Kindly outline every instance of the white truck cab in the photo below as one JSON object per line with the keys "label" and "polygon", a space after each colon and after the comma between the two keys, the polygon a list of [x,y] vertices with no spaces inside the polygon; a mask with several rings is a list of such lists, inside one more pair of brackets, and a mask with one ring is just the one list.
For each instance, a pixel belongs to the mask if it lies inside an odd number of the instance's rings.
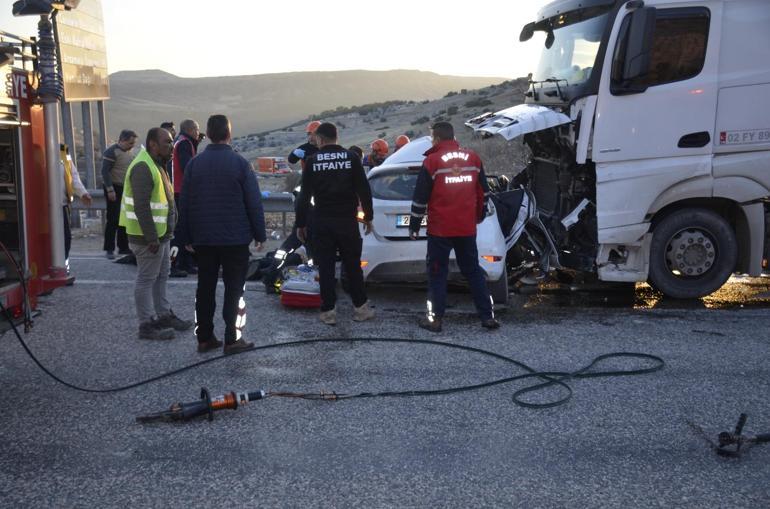
{"label": "white truck cab", "polygon": [[[593,272],[603,281],[648,281],[665,294],[677,298],[698,298],[719,289],[734,271],[759,276],[766,253],[770,188],[770,0],[557,0],[543,7],[535,21],[524,26],[519,39],[542,38],[544,48],[523,104],[469,120],[467,125],[486,135],[498,134],[510,140],[521,135],[532,153],[527,167],[513,180],[533,195],[544,230],[523,236],[521,250],[535,259],[547,258],[551,267]],[[538,235],[548,236],[547,242],[537,240]]]}

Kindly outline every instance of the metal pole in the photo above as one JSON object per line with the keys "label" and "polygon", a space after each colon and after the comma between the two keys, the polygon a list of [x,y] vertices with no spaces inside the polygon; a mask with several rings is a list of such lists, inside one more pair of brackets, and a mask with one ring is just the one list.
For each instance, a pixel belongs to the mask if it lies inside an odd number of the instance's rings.
{"label": "metal pole", "polygon": [[62,120],[62,130],[65,142],[74,161],[77,162],[77,153],[74,135],[74,130],[71,105],[63,99],[60,103]]}
{"label": "metal pole", "polygon": [[96,180],[94,154],[93,137],[92,114],[91,103],[87,101],[81,102],[82,110],[82,119],[86,168],[86,184],[89,189],[96,189]]}
{"label": "metal pole", "polygon": [[104,101],[99,100],[101,101],[97,101],[97,112],[99,124],[99,142],[100,154],[102,154],[106,151],[107,147],[107,126],[106,121],[105,106]]}
{"label": "metal pole", "polygon": [[38,42],[41,83],[38,90],[43,103],[45,130],[46,163],[48,175],[48,187],[49,217],[51,244],[51,265],[49,272],[52,279],[64,279],[67,275],[65,258],[63,213],[64,179],[60,166],[59,109],[59,101],[61,97],[61,86],[56,66],[55,43],[51,21],[47,15],[42,15],[38,24],[39,38]]}

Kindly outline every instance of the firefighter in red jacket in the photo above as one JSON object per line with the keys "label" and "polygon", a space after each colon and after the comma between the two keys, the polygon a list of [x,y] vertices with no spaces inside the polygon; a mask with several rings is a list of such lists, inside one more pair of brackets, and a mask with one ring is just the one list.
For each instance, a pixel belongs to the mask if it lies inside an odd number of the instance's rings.
{"label": "firefighter in red jacket", "polygon": [[488,191],[482,163],[478,155],[469,149],[461,148],[454,138],[454,129],[449,122],[438,122],[432,128],[433,147],[425,153],[426,158],[419,173],[413,197],[410,222],[410,238],[417,239],[422,220],[427,211],[427,267],[429,283],[429,292],[427,316],[419,321],[419,326],[432,332],[441,332],[446,302],[448,269],[450,251],[454,249],[459,270],[469,282],[474,302],[483,327],[490,329],[498,329],[499,323],[494,317],[492,302],[486,283],[485,275],[479,264],[476,240],[476,225],[483,220],[485,212],[485,202]]}

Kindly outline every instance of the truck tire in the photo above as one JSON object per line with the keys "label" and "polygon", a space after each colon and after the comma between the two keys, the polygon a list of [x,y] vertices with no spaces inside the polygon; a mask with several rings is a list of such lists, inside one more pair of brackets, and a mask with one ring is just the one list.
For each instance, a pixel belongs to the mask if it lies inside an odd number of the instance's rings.
{"label": "truck tire", "polygon": [[499,304],[508,304],[509,295],[508,278],[507,267],[505,267],[501,278],[497,281],[491,282],[487,282],[488,289],[494,303]]}
{"label": "truck tire", "polygon": [[737,261],[737,243],[735,233],[729,223],[721,216],[710,210],[697,208],[691,208],[678,211],[666,217],[654,228],[650,251],[649,281],[652,286],[668,296],[681,299],[691,299],[703,297],[719,289],[728,279],[734,271]]}

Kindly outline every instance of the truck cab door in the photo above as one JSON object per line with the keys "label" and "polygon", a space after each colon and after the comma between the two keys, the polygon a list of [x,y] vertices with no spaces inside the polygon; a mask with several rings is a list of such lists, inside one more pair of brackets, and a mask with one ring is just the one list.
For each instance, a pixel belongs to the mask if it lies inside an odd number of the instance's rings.
{"label": "truck cab door", "polygon": [[[592,158],[597,165],[597,212],[599,229],[642,223],[653,201],[668,187],[683,180],[711,174],[712,134],[714,130],[718,89],[718,62],[722,7],[719,2],[705,1],[694,7],[670,7],[621,9],[610,36],[608,54],[603,66],[595,119]],[[646,54],[628,54],[640,37],[646,37]],[[629,201],[629,192],[633,188],[634,199]]]}

